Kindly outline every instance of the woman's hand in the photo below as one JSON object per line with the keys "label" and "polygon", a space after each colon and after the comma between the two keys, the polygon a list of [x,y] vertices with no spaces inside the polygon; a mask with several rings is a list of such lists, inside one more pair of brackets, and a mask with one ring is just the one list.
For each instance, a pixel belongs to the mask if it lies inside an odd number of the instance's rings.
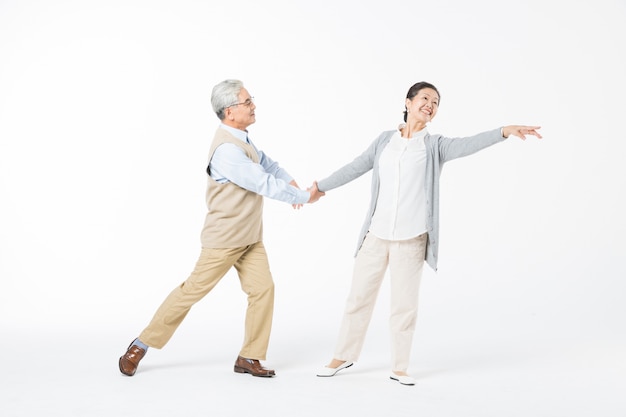
{"label": "woman's hand", "polygon": [[319,200],[319,199],[325,195],[325,193],[319,190],[317,183],[315,180],[311,186],[307,188],[307,192],[308,190],[311,196],[308,202],[309,203],[313,203]]}
{"label": "woman's hand", "polygon": [[543,137],[536,131],[541,128],[538,126],[534,126],[514,125],[510,125],[502,127],[502,133],[503,137],[507,138],[511,135],[517,136],[523,140],[525,140],[527,135],[531,135],[535,136],[540,139]]}

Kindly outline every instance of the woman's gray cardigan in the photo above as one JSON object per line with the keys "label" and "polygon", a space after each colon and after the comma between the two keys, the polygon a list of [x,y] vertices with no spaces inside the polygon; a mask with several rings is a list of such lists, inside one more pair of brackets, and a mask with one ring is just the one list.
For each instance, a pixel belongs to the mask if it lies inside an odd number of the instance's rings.
{"label": "woman's gray cardigan", "polygon": [[[469,155],[494,144],[505,140],[499,128],[469,137],[459,138],[448,138],[437,134],[433,135],[427,134],[424,139],[427,152],[427,160],[425,176],[425,187],[427,198],[427,223],[428,241],[425,257],[426,262],[435,270],[437,270],[439,225],[439,179],[444,162]],[[369,210],[358,239],[357,254],[369,229],[372,217],[376,207],[379,187],[379,158],[384,148],[396,131],[382,132],[361,155],[326,178],[317,182],[320,191],[326,192],[343,185],[357,178],[373,169],[371,188],[371,200]]]}

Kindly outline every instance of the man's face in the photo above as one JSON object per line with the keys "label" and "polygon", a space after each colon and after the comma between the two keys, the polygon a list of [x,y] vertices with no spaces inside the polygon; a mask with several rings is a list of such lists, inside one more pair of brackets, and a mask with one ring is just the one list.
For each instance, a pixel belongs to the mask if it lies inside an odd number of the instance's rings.
{"label": "man's face", "polygon": [[230,106],[226,110],[225,124],[241,130],[246,130],[247,127],[255,122],[255,111],[256,107],[250,94],[245,88],[242,88],[238,96],[238,102]]}

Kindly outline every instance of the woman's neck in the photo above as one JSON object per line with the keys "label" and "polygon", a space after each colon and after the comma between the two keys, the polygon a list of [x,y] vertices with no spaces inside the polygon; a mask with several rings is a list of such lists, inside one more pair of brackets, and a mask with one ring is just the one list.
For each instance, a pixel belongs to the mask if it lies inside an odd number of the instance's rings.
{"label": "woman's neck", "polygon": [[404,138],[412,138],[414,134],[420,131],[426,127],[426,124],[422,122],[408,121],[404,127],[401,131],[401,136]]}

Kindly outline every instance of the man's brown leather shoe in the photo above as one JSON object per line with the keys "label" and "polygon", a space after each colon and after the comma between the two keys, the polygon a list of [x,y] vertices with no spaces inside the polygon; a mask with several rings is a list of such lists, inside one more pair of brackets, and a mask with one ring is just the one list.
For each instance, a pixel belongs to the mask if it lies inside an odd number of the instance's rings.
{"label": "man's brown leather shoe", "polygon": [[254,376],[261,377],[271,377],[275,376],[275,371],[273,370],[266,369],[260,364],[259,360],[253,359],[249,359],[239,356],[238,357],[234,366],[234,372],[239,373],[248,373]]}
{"label": "man's brown leather shoe", "polygon": [[119,358],[119,368],[122,373],[128,376],[133,376],[137,369],[139,363],[146,353],[146,350],[135,345],[133,340],[129,346],[125,354]]}

